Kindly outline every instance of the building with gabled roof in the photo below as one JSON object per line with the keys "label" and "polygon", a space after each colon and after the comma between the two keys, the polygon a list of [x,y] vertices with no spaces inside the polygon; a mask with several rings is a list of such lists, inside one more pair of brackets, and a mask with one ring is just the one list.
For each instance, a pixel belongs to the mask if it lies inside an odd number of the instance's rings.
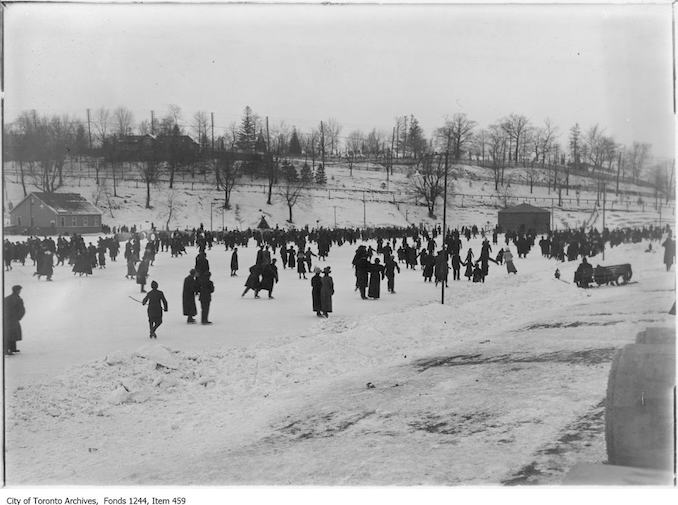
{"label": "building with gabled roof", "polygon": [[47,193],[33,192],[28,195],[10,211],[10,224],[19,231],[38,234],[95,233],[101,231],[102,219],[102,212],[78,193]]}
{"label": "building with gabled roof", "polygon": [[549,231],[551,215],[550,211],[525,203],[499,210],[498,215],[498,224],[503,231],[525,232],[532,230],[536,233],[545,233]]}

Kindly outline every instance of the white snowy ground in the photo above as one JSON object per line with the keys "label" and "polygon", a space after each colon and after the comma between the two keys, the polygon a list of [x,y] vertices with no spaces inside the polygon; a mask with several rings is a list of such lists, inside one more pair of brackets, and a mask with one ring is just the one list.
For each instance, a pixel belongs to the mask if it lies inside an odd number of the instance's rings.
{"label": "white snowy ground", "polygon": [[[591,262],[605,264],[632,263],[633,284],[584,290],[552,278],[556,266],[570,283],[577,263],[558,263],[542,258],[536,247],[526,259],[516,259],[519,275],[508,277],[504,267],[492,265],[485,285],[452,280],[441,305],[439,288],[423,283],[420,271],[404,271],[396,280],[396,294],[387,294],[384,284],[380,301],[362,301],[353,290],[354,280],[350,264],[355,247],[332,248],[329,260],[335,282],[334,313],[324,321],[311,312],[310,281],[299,280],[295,271],[281,270],[274,300],[241,298],[246,268],[254,262],[255,246],[240,250],[240,277],[227,276],[229,254],[218,247],[208,253],[216,287],[209,326],[187,326],[180,307],[182,279],[193,265],[196,250],[178,259],[161,252],[150,274],[167,296],[170,308],[154,342],[148,339],[145,309],[128,297],[139,297],[137,284],[124,278],[125,263],[112,263],[89,278],[73,277],[66,267],[57,267],[53,283],[32,279],[32,266],[17,266],[5,275],[5,290],[19,282],[27,308],[19,354],[5,360],[7,484],[42,484],[346,484],[437,484],[558,483],[573,463],[605,461],[603,404],[609,367],[615,350],[633,341],[637,332],[648,326],[673,326],[674,318],[666,313],[675,299],[675,272],[665,272],[661,253],[644,253],[647,243],[617,247]],[[479,252],[480,239],[463,244]]]}

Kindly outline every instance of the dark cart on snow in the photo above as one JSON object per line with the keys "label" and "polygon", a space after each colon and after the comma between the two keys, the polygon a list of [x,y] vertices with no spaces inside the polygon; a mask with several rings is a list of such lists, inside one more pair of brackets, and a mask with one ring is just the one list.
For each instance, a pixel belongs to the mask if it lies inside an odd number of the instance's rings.
{"label": "dark cart on snow", "polygon": [[619,285],[628,283],[632,276],[632,269],[630,264],[618,264],[620,265],[603,266],[599,265],[594,268],[590,267],[585,269],[578,270],[575,274],[574,283],[580,287],[587,287],[595,281],[599,286],[609,284]]}

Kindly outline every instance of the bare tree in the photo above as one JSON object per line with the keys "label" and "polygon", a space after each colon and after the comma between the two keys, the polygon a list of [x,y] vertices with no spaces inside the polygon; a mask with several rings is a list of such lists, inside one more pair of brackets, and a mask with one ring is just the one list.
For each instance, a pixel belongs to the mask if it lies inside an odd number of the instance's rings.
{"label": "bare tree", "polygon": [[523,136],[529,127],[529,122],[528,118],[522,115],[514,114],[510,114],[508,117],[503,119],[501,123],[501,126],[511,141],[515,149],[513,159],[517,163],[519,159],[519,153],[522,146]]}
{"label": "bare tree", "polygon": [[449,141],[449,149],[453,160],[458,161],[462,158],[462,154],[467,150],[473,138],[473,131],[477,123],[471,120],[463,113],[455,113],[451,119],[447,119],[444,126],[436,130],[436,137],[447,146]]}
{"label": "bare tree", "polygon": [[419,160],[417,164],[417,170],[415,174],[412,178],[412,187],[414,192],[417,197],[422,197],[426,203],[428,210],[428,216],[435,219],[435,210],[437,199],[442,195],[444,190],[443,183],[446,168],[445,165],[445,155],[433,154],[425,154]]}
{"label": "bare tree", "polygon": [[358,130],[353,130],[349,135],[346,140],[346,146],[347,150],[346,157],[349,167],[350,176],[352,177],[352,173],[353,165],[358,154],[361,153],[364,146],[365,141],[365,137],[362,131]]}
{"label": "bare tree", "polygon": [[650,157],[651,145],[647,143],[633,142],[628,159],[631,172],[635,182],[638,182],[643,171]]}
{"label": "bare tree", "polygon": [[118,135],[123,136],[131,135],[133,128],[134,121],[133,114],[130,110],[122,106],[115,109],[113,113],[113,124],[114,130]]}
{"label": "bare tree", "polygon": [[95,132],[95,136],[101,146],[107,137],[111,124],[111,115],[109,110],[105,108],[100,108],[95,111],[92,123]]}
{"label": "bare tree", "polygon": [[334,154],[337,152],[339,145],[339,138],[342,128],[342,127],[336,119],[331,116],[324,124],[324,136],[326,141],[326,145],[329,149],[330,154]]}
{"label": "bare tree", "polygon": [[167,218],[165,226],[165,230],[170,231],[170,224],[175,210],[177,206],[177,196],[175,190],[170,190],[167,194],[167,201],[166,199],[167,207]]}
{"label": "bare tree", "polygon": [[242,174],[242,162],[234,159],[232,152],[224,152],[219,155],[216,162],[224,193],[224,209],[230,209],[231,207],[230,201],[232,190],[236,186],[239,179]]}
{"label": "bare tree", "polygon": [[503,178],[505,163],[508,152],[508,142],[507,135],[501,125],[491,125],[487,133],[488,145],[488,153],[490,157],[494,174],[495,190],[498,191],[500,182],[503,186]]}
{"label": "bare tree", "polygon": [[304,191],[307,187],[307,183],[301,178],[283,177],[278,188],[278,194],[284,199],[289,211],[289,217],[288,222],[293,224],[293,208],[298,202],[300,197],[302,197]]}

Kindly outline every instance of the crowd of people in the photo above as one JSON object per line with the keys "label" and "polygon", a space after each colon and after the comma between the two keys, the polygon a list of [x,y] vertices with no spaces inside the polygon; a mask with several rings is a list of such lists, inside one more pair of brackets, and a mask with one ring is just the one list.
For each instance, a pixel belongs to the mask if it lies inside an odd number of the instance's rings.
{"label": "crowd of people", "polygon": [[[449,271],[452,270],[452,281],[459,281],[463,275],[468,281],[484,283],[490,272],[490,264],[504,265],[508,274],[517,274],[512,247],[518,258],[526,257],[537,242],[543,257],[561,262],[594,257],[606,247],[615,247],[621,244],[663,240],[664,262],[668,271],[675,260],[675,244],[670,227],[655,227],[591,230],[576,229],[558,230],[539,235],[531,231],[504,233],[504,244],[498,244],[500,229],[484,230],[474,225],[448,230],[443,237],[440,226],[426,227],[339,228],[259,229],[208,231],[201,225],[191,230],[130,232],[125,229],[86,244],[83,236],[77,235],[39,238],[32,236],[23,241],[4,241],[3,251],[6,270],[11,270],[16,262],[25,265],[28,258],[35,267],[34,276],[53,282],[55,266],[68,264],[73,274],[88,277],[97,269],[106,269],[107,261],[116,262],[122,242],[127,279],[136,280],[141,293],[147,293],[141,303],[148,306],[149,338],[157,338],[156,331],[162,322],[162,314],[168,310],[167,301],[154,280],[148,293],[145,288],[151,269],[159,253],[169,252],[171,258],[188,254],[189,248],[198,248],[195,264],[183,282],[182,310],[188,324],[196,323],[199,302],[201,324],[210,324],[209,315],[214,287],[207,252],[218,245],[231,252],[229,270],[231,277],[237,277],[239,268],[238,247],[247,247],[252,239],[257,245],[256,262],[249,268],[241,297],[252,291],[256,299],[263,290],[272,300],[274,288],[280,279],[278,265],[296,272],[299,280],[308,280],[306,274],[311,272],[311,307],[316,316],[327,317],[331,313],[334,284],[329,266],[313,266],[314,261],[326,261],[333,246],[352,245],[363,242],[357,246],[352,262],[355,278],[354,290],[363,300],[380,299],[383,280],[389,294],[396,294],[396,275],[401,273],[401,265],[406,270],[420,270],[424,283],[449,286]],[[16,285],[17,291],[5,299],[6,313],[14,314],[6,321],[5,353],[17,352],[16,326],[26,310],[17,301],[21,287]],[[479,252],[463,245],[478,237],[482,239]],[[15,329],[7,332],[7,324]]]}

